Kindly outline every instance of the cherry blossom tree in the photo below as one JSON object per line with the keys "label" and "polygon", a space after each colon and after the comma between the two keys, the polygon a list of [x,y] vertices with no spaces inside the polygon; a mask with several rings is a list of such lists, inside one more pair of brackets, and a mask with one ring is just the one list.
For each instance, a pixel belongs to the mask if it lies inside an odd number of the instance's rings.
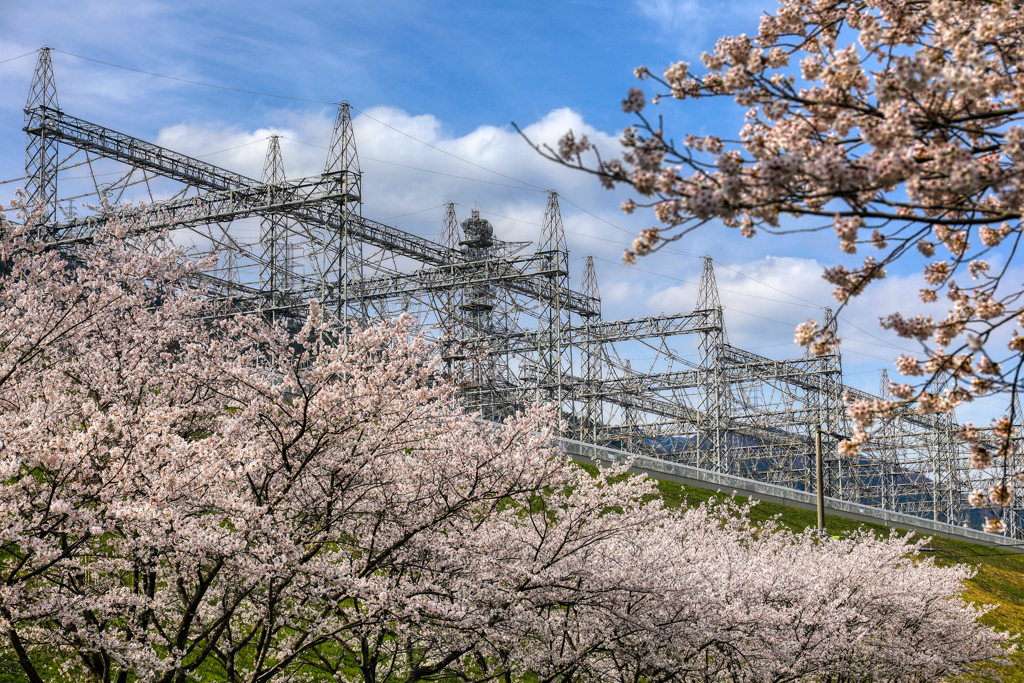
{"label": "cherry blossom tree", "polygon": [[[628,185],[639,195],[623,203],[624,212],[651,207],[659,224],[643,231],[624,254],[628,263],[707,223],[737,229],[742,235],[817,230],[833,232],[843,254],[871,251],[857,264],[828,266],[823,273],[841,307],[886,275],[895,262],[921,260],[923,278],[919,298],[924,303],[948,300],[946,317],[895,312],[880,321],[882,327],[922,344],[926,361],[906,355],[895,360],[906,380],[890,385],[895,400],[850,406],[859,429],[844,445],[850,456],[868,438],[873,421],[890,417],[900,402],[914,401],[918,412],[946,412],[977,397],[1003,392],[1009,405],[987,449],[1003,469],[999,485],[974,497],[999,504],[1009,496],[1007,464],[1020,436],[1010,427],[1017,419],[1014,397],[1021,387],[1024,331],[1019,269],[1014,261],[1021,237],[1021,212],[1024,205],[1024,94],[1020,74],[1024,61],[1024,9],[1019,2],[866,0],[780,0],[777,10],[762,16],[756,36],[724,37],[702,56],[700,67],[677,61],[658,71],[638,66],[634,75],[649,86],[630,90],[621,107],[637,119],[622,135],[623,157],[603,160],[586,138],[567,133],[557,148],[540,150],[556,161],[595,173],[605,186]],[[731,138],[670,133],[653,112],[664,101],[696,102],[710,98],[729,98],[746,111],[746,124]],[[829,354],[839,342],[832,331],[809,321],[796,327],[796,342],[819,354]]]}
{"label": "cherry blossom tree", "polygon": [[214,673],[235,680],[265,681],[294,675],[305,654],[348,633],[363,633],[384,615],[414,609],[453,572],[454,544],[500,506],[528,506],[540,490],[582,476],[551,450],[550,414],[536,407],[494,429],[483,429],[455,404],[455,388],[436,377],[436,353],[403,319],[354,331],[339,345],[314,302],[306,326],[293,336],[258,319],[225,317],[189,283],[198,268],[155,238],[132,235],[131,225],[108,224],[96,243],[67,254],[33,248],[31,216],[25,228],[3,222],[0,255],[9,266],[0,286],[0,437],[3,445],[0,496],[0,630],[31,682],[42,682],[40,661],[60,661],[59,679],[180,681]]}
{"label": "cherry blossom tree", "polygon": [[556,446],[552,410],[532,405],[498,425],[478,423],[459,406],[456,387],[439,375],[437,351],[403,318],[338,335],[313,300],[304,327],[293,333],[258,318],[230,316],[194,285],[199,267],[155,236],[135,234],[132,223],[109,222],[93,243],[64,253],[35,246],[32,214],[20,225],[0,223],[0,544],[0,651],[12,654],[31,683],[59,680],[264,683],[307,679],[397,683],[456,678],[468,682],[689,680],[782,681],[847,676],[907,680],[967,673],[977,663],[1003,661],[1010,639],[977,622],[984,612],[958,597],[969,571],[919,561],[916,545],[898,538],[836,541],[751,523],[746,510],[727,503],[674,512],[663,507],[653,482],[616,467],[594,474],[575,466]]}
{"label": "cherry blossom tree", "polygon": [[570,592],[563,584],[532,594],[501,642],[501,649],[542,683],[597,681],[624,683],[637,680],[694,681],[888,680],[892,681],[931,680],[968,673],[978,662],[998,660],[1010,639],[977,623],[984,610],[955,597],[971,571],[965,567],[940,568],[917,555],[922,542],[865,535],[844,539],[822,539],[812,530],[794,535],[771,522],[756,526],[749,522],[749,509],[726,501],[670,515],[631,534],[618,534],[583,555]]}
{"label": "cherry blossom tree", "polygon": [[[317,669],[329,671],[334,679],[407,682],[442,676],[480,683],[493,680],[534,680],[546,683],[731,680],[735,681],[856,680],[921,681],[971,674],[979,663],[1003,662],[1013,649],[1011,634],[994,632],[977,621],[988,609],[972,605],[958,596],[973,572],[964,566],[942,568],[918,555],[924,541],[859,535],[846,539],[822,539],[812,530],[795,535],[772,522],[754,526],[748,509],[726,501],[670,513],[658,504],[641,505],[633,483],[603,481],[586,476],[557,492],[548,492],[541,507],[503,510],[491,524],[480,524],[475,540],[464,536],[446,586],[431,585],[427,602],[416,600],[416,617],[408,619],[409,604],[313,653]],[[604,506],[621,503],[613,514]]]}

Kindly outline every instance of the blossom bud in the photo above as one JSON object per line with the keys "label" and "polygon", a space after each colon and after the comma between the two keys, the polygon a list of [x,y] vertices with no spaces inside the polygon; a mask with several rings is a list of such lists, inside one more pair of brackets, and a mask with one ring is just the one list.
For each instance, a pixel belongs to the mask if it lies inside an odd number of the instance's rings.
{"label": "blossom bud", "polygon": [[688,68],[689,64],[685,62],[677,62],[672,64],[664,70],[664,76],[665,80],[670,86],[679,85],[689,77]]}
{"label": "blossom bud", "polygon": [[1002,239],[1002,238],[998,230],[986,226],[979,229],[979,235],[982,242],[986,247],[994,247],[998,246]]}
{"label": "blossom bud", "polygon": [[972,422],[966,422],[956,434],[959,439],[965,442],[970,443],[976,442],[980,436],[978,431],[974,426]]}
{"label": "blossom bud", "polygon": [[972,443],[970,447],[970,464],[973,469],[983,469],[991,466],[992,462],[992,456],[990,452],[979,444]]}
{"label": "blossom bud", "polygon": [[890,383],[889,388],[890,393],[896,398],[904,400],[911,398],[914,394],[914,390],[912,386],[908,384],[900,384]]}
{"label": "blossom bud", "polygon": [[995,518],[985,520],[983,527],[985,532],[992,533],[1002,533],[1005,529],[1005,525],[1002,520]]}
{"label": "blossom bud", "polygon": [[643,91],[638,88],[630,88],[626,99],[622,100],[622,110],[627,113],[641,112],[646,103],[646,97]]}
{"label": "blossom bud", "polygon": [[817,322],[813,320],[809,320],[798,325],[795,330],[794,342],[800,346],[806,346],[812,342],[814,338],[817,326]]}
{"label": "blossom bud", "polygon": [[901,374],[909,376],[919,376],[923,374],[923,371],[918,360],[909,356],[904,355],[897,358],[895,362],[897,369]]}

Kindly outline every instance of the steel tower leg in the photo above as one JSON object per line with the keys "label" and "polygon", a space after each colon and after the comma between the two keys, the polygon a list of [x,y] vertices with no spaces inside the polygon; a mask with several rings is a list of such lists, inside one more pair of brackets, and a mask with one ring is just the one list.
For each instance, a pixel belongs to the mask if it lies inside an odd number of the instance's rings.
{"label": "steel tower leg", "polygon": [[[462,322],[462,311],[463,289],[445,289],[438,297],[440,311],[436,312],[442,335],[442,357],[445,363],[448,376],[453,377],[464,370],[464,348],[467,342],[465,328]],[[445,207],[445,214],[442,225],[440,243],[451,249],[459,249],[460,231],[454,202],[446,202]]]}
{"label": "steel tower leg", "polygon": [[[602,404],[597,386],[602,376],[601,359],[603,351],[601,343],[593,340],[589,327],[592,320],[589,316],[584,324],[588,326],[582,353],[584,381],[583,405],[584,409],[579,434],[580,440],[597,444],[599,425],[602,421]],[[592,256],[588,255],[585,259],[585,267],[581,285],[581,293],[596,300],[600,310],[600,294]]]}
{"label": "steel tower leg", "polygon": [[[260,289],[267,295],[269,306],[273,309],[281,303],[281,291],[287,288],[288,284],[283,276],[283,267],[288,258],[285,236],[285,218],[279,214],[270,214],[262,217],[261,222],[260,242],[262,254],[260,265]],[[271,135],[269,142],[262,174],[262,181],[266,184],[282,182],[286,179],[278,135]]]}
{"label": "steel tower leg", "polygon": [[[843,466],[837,454],[837,447],[839,440],[836,435],[851,434],[843,398],[841,355],[837,348],[835,353],[818,357],[817,365],[823,379],[822,388],[813,399],[817,402],[815,413],[817,423],[821,425],[825,438],[822,444],[822,455],[825,468],[825,479],[826,495],[844,498]],[[822,327],[837,332],[837,322],[831,309],[826,307]]]}
{"label": "steel tower leg", "polygon": [[[1021,437],[1024,432],[1024,416],[1021,411],[1021,406],[1018,395],[1015,391],[1012,398],[1013,402],[1014,412],[1012,425],[1013,429],[1013,440],[1005,470],[1007,476],[1013,477],[1016,472],[1024,471],[1024,464],[1022,460],[1024,456],[1021,449],[1022,443]],[[1005,536],[1024,541],[1024,526],[1022,516],[1024,509],[1024,498],[1018,493],[1006,509],[1003,520],[1006,526]],[[966,488],[966,484],[962,484],[962,488]],[[960,496],[961,505],[963,500]]]}

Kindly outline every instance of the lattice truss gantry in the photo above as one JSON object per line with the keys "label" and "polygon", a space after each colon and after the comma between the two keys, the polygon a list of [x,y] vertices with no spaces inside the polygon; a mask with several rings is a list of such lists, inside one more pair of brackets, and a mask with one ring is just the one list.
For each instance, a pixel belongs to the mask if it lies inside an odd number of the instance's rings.
{"label": "lattice truss gantry", "polygon": [[[447,204],[440,241],[432,241],[362,216],[362,178],[348,104],[340,103],[323,174],[286,180],[278,138],[271,136],[261,179],[257,180],[72,116],[59,109],[49,50],[42,49],[26,106],[26,193],[45,216],[36,238],[58,249],[90,240],[97,226],[114,215],[138,221],[140,230],[167,230],[176,243],[220,255],[218,268],[202,275],[203,285],[232,312],[253,312],[289,321],[302,319],[310,298],[320,300],[341,328],[408,311],[440,340],[445,370],[461,384],[466,402],[487,419],[499,419],[530,401],[552,402],[559,408],[568,437],[810,491],[814,490],[814,432],[822,426],[827,495],[951,523],[972,522],[965,494],[977,484],[954,433],[959,428],[953,415],[918,415],[910,405],[855,461],[838,457],[836,443],[853,430],[845,414],[845,401],[875,397],[843,385],[840,355],[774,360],[730,345],[710,257],[705,260],[695,309],[683,313],[613,321],[601,320],[601,301],[592,259],[586,257],[579,292],[570,287],[569,255],[556,192],[549,194],[538,244],[501,241],[477,211],[458,222],[453,204]],[[1019,509],[1005,513],[1011,535],[1024,536]],[[100,207],[80,216],[73,202]],[[828,311],[823,324],[836,325]]]}

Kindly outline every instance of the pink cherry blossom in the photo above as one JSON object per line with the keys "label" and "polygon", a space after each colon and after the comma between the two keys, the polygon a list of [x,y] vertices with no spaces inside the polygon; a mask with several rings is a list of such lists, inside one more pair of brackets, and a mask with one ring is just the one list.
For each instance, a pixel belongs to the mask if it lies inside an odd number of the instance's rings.
{"label": "pink cherry blossom", "polygon": [[[999,664],[1015,650],[1009,639],[978,621],[986,612],[960,596],[972,570],[964,566],[940,567],[918,555],[924,540],[867,535],[837,540],[750,520],[750,507],[723,500],[674,511],[663,506],[653,480],[626,475],[629,462],[594,473],[576,466],[557,446],[553,409],[529,404],[497,425],[480,423],[459,406],[456,384],[440,375],[437,349],[413,331],[409,316],[338,333],[315,300],[299,330],[229,313],[193,285],[199,268],[156,236],[138,235],[130,223],[110,222],[92,243],[68,252],[39,249],[31,242],[33,215],[20,227],[0,218],[0,257],[8,266],[0,281],[0,630],[4,647],[32,681],[99,680],[171,683],[206,679],[267,682],[323,679],[386,683],[421,680],[586,682],[655,681],[927,680],[968,676],[981,664]],[[893,402],[855,407],[867,420],[892,416]],[[746,65],[757,58],[744,41],[728,46],[729,59]],[[996,424],[997,434],[1013,435],[1008,422]]]}

